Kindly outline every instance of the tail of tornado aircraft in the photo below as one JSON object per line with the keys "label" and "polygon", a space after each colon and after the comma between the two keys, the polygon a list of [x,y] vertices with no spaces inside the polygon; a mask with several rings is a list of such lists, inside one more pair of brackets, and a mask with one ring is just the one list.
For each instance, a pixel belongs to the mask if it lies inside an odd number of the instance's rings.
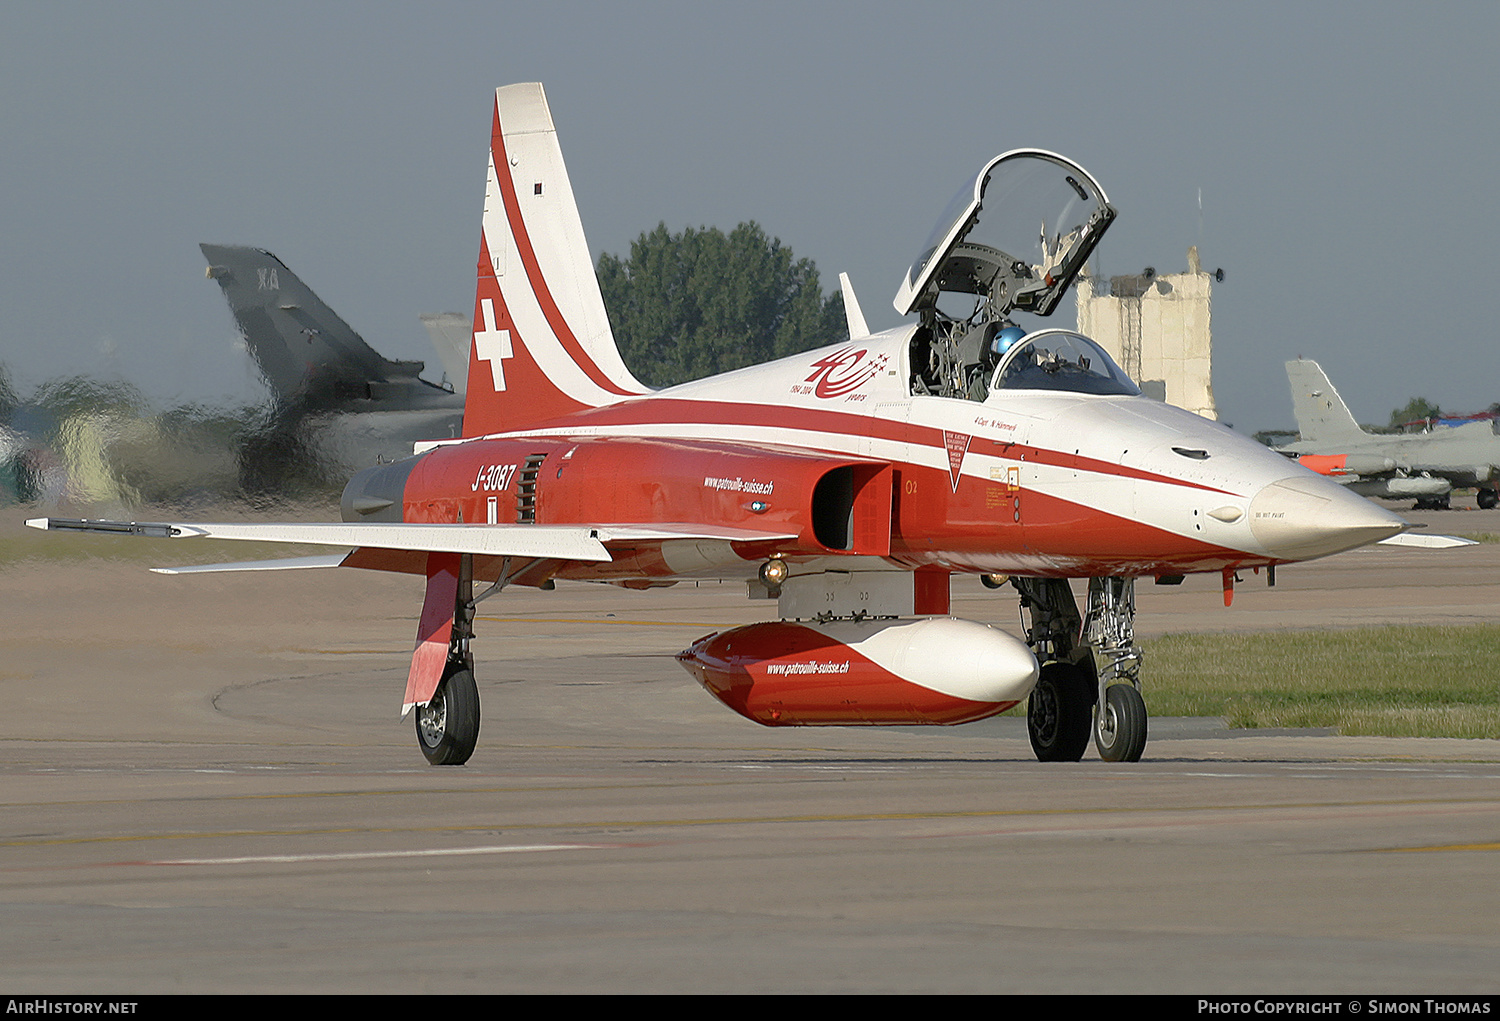
{"label": "tail of tornado aircraft", "polygon": [[543,88],[537,82],[500,87],[496,92],[480,251],[464,420],[464,435],[471,437],[520,428],[581,409],[605,405],[648,392],[625,367],[614,341]]}
{"label": "tail of tornado aircraft", "polygon": [[1317,362],[1309,360],[1297,359],[1285,362],[1294,405],[1294,412],[1302,441],[1337,442],[1367,437]]}
{"label": "tail of tornado aircraft", "polygon": [[402,382],[418,390],[436,388],[417,379],[424,366],[420,361],[390,361],[377,352],[272,253],[253,247],[205,244],[199,246],[209,264],[207,275],[219,283],[242,334],[268,384],[282,402],[332,406],[348,401],[371,398],[376,390],[387,390]]}

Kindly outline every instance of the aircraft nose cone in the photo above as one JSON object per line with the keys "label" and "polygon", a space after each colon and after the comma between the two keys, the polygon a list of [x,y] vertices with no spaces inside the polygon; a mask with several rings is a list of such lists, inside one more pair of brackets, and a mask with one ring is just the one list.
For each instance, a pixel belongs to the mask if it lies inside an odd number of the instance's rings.
{"label": "aircraft nose cone", "polygon": [[1406,522],[1368,500],[1320,478],[1309,476],[1282,479],[1263,488],[1250,502],[1250,527],[1255,538],[1275,558],[1289,560],[1307,560],[1351,549],[1387,538],[1402,531]]}

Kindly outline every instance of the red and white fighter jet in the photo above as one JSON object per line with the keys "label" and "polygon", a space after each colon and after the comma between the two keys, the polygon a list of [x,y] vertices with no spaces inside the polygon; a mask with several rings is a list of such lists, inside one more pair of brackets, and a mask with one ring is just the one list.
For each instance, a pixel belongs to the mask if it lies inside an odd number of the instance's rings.
{"label": "red and white fighter jet", "polygon": [[[432,764],[462,764],[475,749],[481,716],[469,645],[476,603],[509,585],[549,589],[557,578],[644,588],[690,579],[742,579],[751,598],[776,598],[781,619],[704,637],[677,657],[728,707],[763,725],[958,724],[994,715],[1028,698],[1031,744],[1040,760],[1079,760],[1092,734],[1103,759],[1137,761],[1148,735],[1133,628],[1135,578],[1171,583],[1192,572],[1223,572],[1227,600],[1235,570],[1321,557],[1400,534],[1404,521],[1229,429],[1146,397],[1097,344],[1066,329],[1022,333],[1009,314],[1053,312],[1116,213],[1086,170],[1051,152],[1017,149],[990,160],[957,195],[901,284],[894,305],[914,322],[872,335],[845,278],[849,342],[654,392],[632,377],[615,346],[542,86],[521,83],[496,90],[463,437],[356,474],[342,496],[342,523],[281,525],[33,520],[37,527],[318,543],[354,548],[346,554],[263,566],[345,566],[425,575],[426,591],[403,707],[415,711],[419,746]],[[979,575],[994,588],[1009,580],[1030,618],[1026,641],[948,614],[951,575]],[[1087,578],[1088,600],[1080,613],[1068,579]]]}

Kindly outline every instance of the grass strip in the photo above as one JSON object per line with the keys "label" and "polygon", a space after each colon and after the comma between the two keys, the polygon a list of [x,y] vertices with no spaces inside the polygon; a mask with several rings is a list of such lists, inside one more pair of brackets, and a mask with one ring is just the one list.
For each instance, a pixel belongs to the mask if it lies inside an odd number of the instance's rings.
{"label": "grass strip", "polygon": [[1500,738],[1500,624],[1452,626],[1389,626],[1341,630],[1167,635],[1144,643],[1143,689],[1152,716],[1219,716],[1236,728],[1333,728],[1346,735]]}

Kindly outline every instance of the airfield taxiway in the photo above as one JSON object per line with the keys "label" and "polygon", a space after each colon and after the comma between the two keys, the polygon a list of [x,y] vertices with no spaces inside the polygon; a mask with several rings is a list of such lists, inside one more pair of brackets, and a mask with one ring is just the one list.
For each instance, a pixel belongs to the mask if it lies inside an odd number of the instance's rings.
{"label": "airfield taxiway", "polygon": [[[953,728],[762,730],[712,701],[670,657],[701,634],[763,617],[773,608],[728,585],[635,592],[566,584],[553,593],[507,592],[483,604],[475,647],[484,714],[479,750],[465,768],[426,768],[398,711],[421,582],[357,572],[163,578],[130,563],[23,563],[0,573],[0,691],[0,986],[29,993],[268,992],[1139,992],[1496,993],[1500,963],[1500,741],[1342,738],[1307,732],[1228,732],[1212,720],[1156,720],[1142,764],[1036,764],[1019,719]],[[1447,551],[1370,550],[1280,570],[1276,589],[1249,575],[1226,611],[1216,577],[1140,589],[1140,631],[1320,628],[1378,623],[1500,621],[1500,544]],[[1015,599],[957,582],[955,613],[1011,625]],[[1435,527],[1500,533],[1499,511],[1431,516]]]}

